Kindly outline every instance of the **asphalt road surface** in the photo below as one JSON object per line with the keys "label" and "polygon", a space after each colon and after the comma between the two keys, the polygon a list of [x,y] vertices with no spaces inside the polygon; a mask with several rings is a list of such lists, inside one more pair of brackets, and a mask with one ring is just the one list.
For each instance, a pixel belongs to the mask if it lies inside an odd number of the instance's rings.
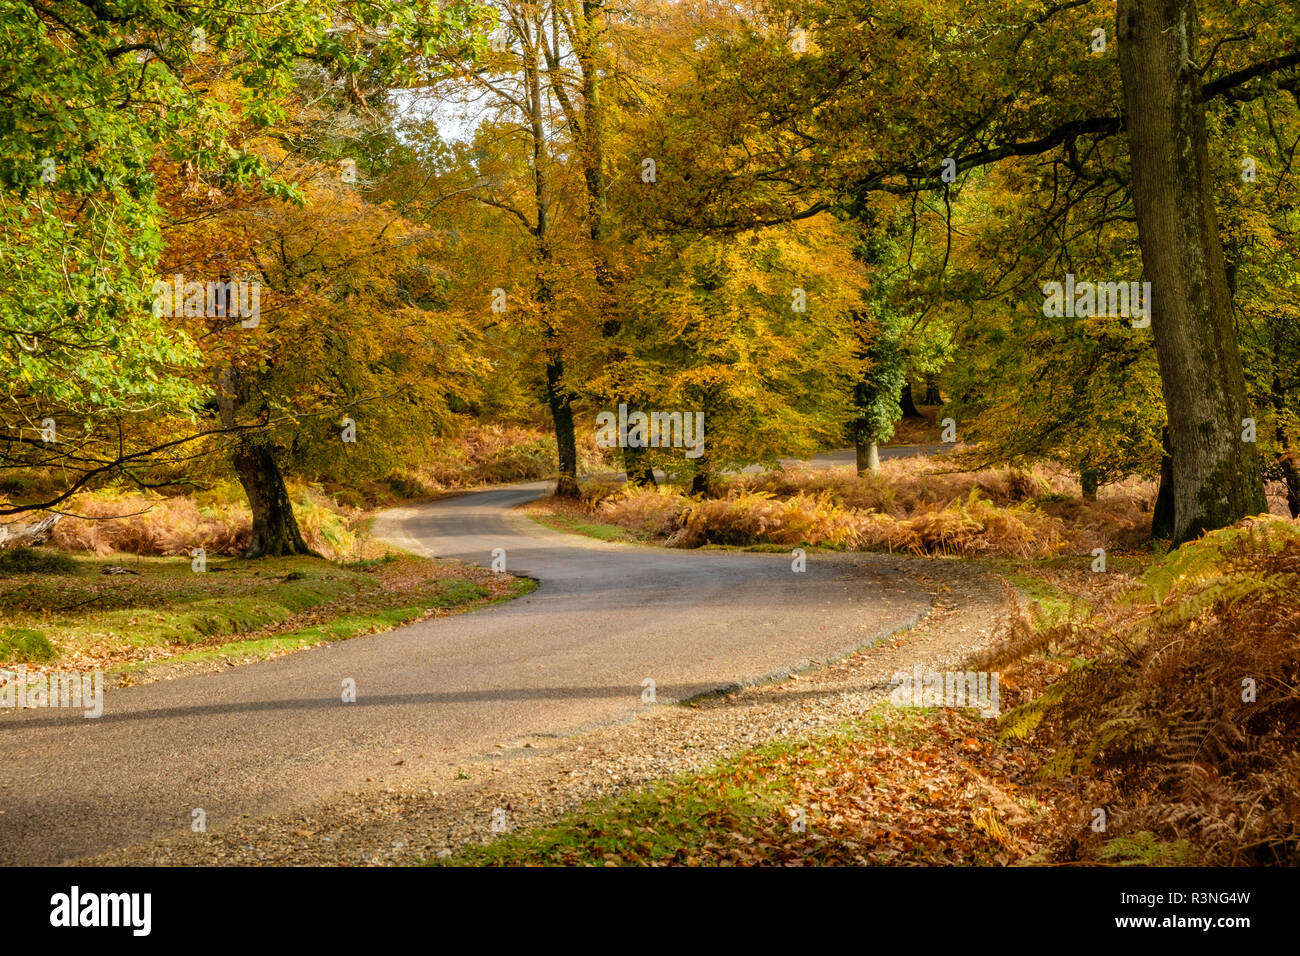
{"label": "asphalt road surface", "polygon": [[[652,679],[659,704],[799,669],[872,642],[916,621],[929,606],[923,590],[867,555],[808,555],[806,573],[794,573],[789,554],[668,550],[596,541],[547,530],[510,510],[546,492],[546,483],[476,492],[386,512],[376,523],[376,534],[419,553],[490,565],[493,549],[504,549],[507,571],[539,579],[535,593],[507,603],[214,673],[106,691],[103,717],[86,720],[80,711],[47,708],[0,712],[0,864],[52,864],[190,831],[194,810],[202,809],[210,832],[244,814],[280,812],[340,791],[382,785],[396,774],[420,774],[490,752],[499,741],[577,732],[585,727],[629,718],[642,707],[643,681]],[[430,758],[395,768],[393,750]],[[341,700],[346,679],[355,680],[356,702]]]}

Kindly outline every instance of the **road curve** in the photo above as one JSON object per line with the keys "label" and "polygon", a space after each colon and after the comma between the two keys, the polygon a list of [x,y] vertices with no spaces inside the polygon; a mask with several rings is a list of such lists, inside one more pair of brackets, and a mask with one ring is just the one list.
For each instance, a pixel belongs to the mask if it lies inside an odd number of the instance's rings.
{"label": "road curve", "polygon": [[[494,548],[504,549],[508,571],[539,579],[534,594],[476,612],[441,618],[229,670],[106,692],[105,713],[96,721],[55,708],[0,714],[0,864],[63,862],[190,831],[193,810],[202,808],[210,831],[241,816],[280,812],[341,791],[378,787],[406,775],[420,775],[490,752],[496,742],[575,732],[586,726],[628,718],[642,707],[643,680],[653,679],[659,703],[786,672],[872,642],[917,620],[930,606],[923,590],[870,555],[809,555],[805,573],[793,573],[789,555],[669,550],[594,541],[547,530],[510,510],[546,492],[541,482],[467,494],[386,512],[376,521],[376,534],[419,553],[489,565]],[[347,677],[355,681],[357,701],[344,704],[340,688]],[[394,750],[411,759],[395,767]]]}

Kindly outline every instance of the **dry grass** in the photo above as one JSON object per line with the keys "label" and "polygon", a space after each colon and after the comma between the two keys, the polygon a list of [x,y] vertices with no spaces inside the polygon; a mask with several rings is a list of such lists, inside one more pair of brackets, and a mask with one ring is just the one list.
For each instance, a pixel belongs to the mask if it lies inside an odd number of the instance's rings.
{"label": "dry grass", "polygon": [[[251,513],[237,488],[222,487],[198,496],[169,497],[104,490],[77,495],[66,508],[70,515],[53,527],[50,544],[61,549],[107,555],[117,552],[153,556],[184,556],[201,547],[211,555],[238,555],[247,547],[251,532]],[[370,557],[365,536],[357,531],[364,513],[344,507],[311,486],[291,486],[291,495],[300,529],[307,543],[322,556],[333,559]]]}
{"label": "dry grass", "polygon": [[904,551],[918,554],[1034,558],[1136,543],[1149,527],[1154,485],[1133,480],[1107,489],[1092,503],[1077,497],[1077,481],[1063,471],[1004,468],[955,473],[946,462],[922,458],[887,460],[877,476],[857,476],[849,469],[792,468],[733,479],[717,498],[692,498],[672,489],[594,489],[586,499],[591,516],[674,547],[698,547],[706,544],[812,546],[854,550]]}
{"label": "dry grass", "polygon": [[[400,500],[426,497],[446,490],[551,477],[556,471],[555,441],[551,434],[532,426],[487,425],[469,427],[457,438],[440,444],[438,456],[418,468],[391,475],[386,481],[344,486],[290,483],[291,498],[303,538],[316,552],[332,560],[357,560],[378,554],[361,529],[372,509]],[[168,496],[107,488],[80,493],[64,506],[68,516],[55,526],[48,542],[55,548],[106,555],[120,553],[160,556],[182,556],[199,547],[214,555],[238,555],[246,548],[251,532],[251,513],[239,487],[231,482],[191,495]],[[580,467],[595,471],[606,467],[592,435],[585,435],[580,451]]]}

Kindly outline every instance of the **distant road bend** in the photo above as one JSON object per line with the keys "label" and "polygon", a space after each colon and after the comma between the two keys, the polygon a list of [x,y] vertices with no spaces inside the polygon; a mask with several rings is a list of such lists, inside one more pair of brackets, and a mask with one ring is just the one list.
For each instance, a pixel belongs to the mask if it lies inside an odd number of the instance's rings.
{"label": "distant road bend", "polygon": [[[543,482],[480,491],[387,511],[376,521],[375,534],[418,553],[490,565],[493,549],[504,548],[508,571],[537,578],[540,587],[526,598],[214,673],[107,691],[103,717],[89,721],[78,711],[36,709],[0,714],[0,864],[52,864],[190,831],[193,809],[202,809],[212,831],[241,815],[280,812],[344,790],[356,790],[483,756],[499,741],[576,732],[586,726],[629,718],[642,708],[642,680],[652,679],[660,704],[789,671],[845,653],[911,624],[928,610],[928,597],[916,584],[867,555],[809,555],[805,573],[794,573],[789,554],[673,550],[602,542],[548,530],[511,510],[548,492]],[[357,702],[343,703],[340,688],[347,677],[355,681]],[[393,750],[429,758],[395,767]]]}

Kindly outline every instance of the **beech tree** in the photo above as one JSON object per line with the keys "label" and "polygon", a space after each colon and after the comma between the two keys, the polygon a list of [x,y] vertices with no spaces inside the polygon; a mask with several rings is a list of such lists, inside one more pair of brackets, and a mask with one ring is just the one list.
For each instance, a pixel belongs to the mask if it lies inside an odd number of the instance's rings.
{"label": "beech tree", "polygon": [[[752,10],[745,29],[701,61],[696,85],[676,113],[695,116],[695,134],[679,153],[684,162],[697,151],[726,161],[691,166],[691,203],[664,210],[665,218],[720,228],[813,215],[836,204],[836,191],[951,194],[973,170],[1022,156],[1054,164],[1062,181],[1092,176],[1085,161],[1102,141],[1120,138],[1132,177],[1132,207],[1154,300],[1153,329],[1168,422],[1175,543],[1263,510],[1262,477],[1255,448],[1243,436],[1243,419],[1251,418],[1215,213],[1217,185],[1208,162],[1206,110],[1220,100],[1279,95],[1295,85],[1294,6],[1282,2],[1241,8],[1216,3],[1207,18],[1193,0],[1167,4],[1120,3],[1114,19],[1085,3],[863,4],[855,0],[793,5],[777,1]],[[733,97],[734,82],[743,75],[751,85],[744,98]],[[789,39],[796,26],[807,35],[797,54]],[[907,88],[914,74],[927,78],[919,91]],[[1113,167],[1101,170],[1102,179],[1125,173]],[[870,52],[870,69],[862,69],[862,51]]]}
{"label": "beech tree", "polygon": [[[0,1],[0,74],[6,78],[0,93],[0,372],[10,398],[0,415],[0,467],[37,475],[0,501],[0,514],[59,507],[78,489],[118,476],[152,488],[158,467],[178,465],[203,452],[197,445],[224,426],[199,421],[207,390],[189,376],[200,360],[193,341],[151,309],[164,223],[157,197],[158,178],[177,168],[227,186],[256,187],[281,200],[300,198],[243,142],[242,126],[267,126],[281,119],[302,63],[327,64],[342,94],[358,102],[364,82],[397,74],[459,39],[474,23],[472,6],[449,4],[291,2],[264,8],[222,1],[191,8],[149,0],[127,3],[62,0],[39,4]],[[211,95],[218,79],[235,91],[230,98]],[[181,429],[157,427],[164,413]]]}
{"label": "beech tree", "polygon": [[1199,12],[1195,0],[1155,3],[1120,0],[1117,10],[1120,67],[1126,110],[1125,121],[1133,174],[1133,195],[1144,262],[1153,290],[1152,322],[1170,431],[1173,468],[1174,542],[1180,542],[1248,515],[1266,511],[1260,467],[1253,441],[1244,440],[1243,427],[1251,417],[1224,262],[1207,139],[1204,94],[1199,63],[1201,53]]}

